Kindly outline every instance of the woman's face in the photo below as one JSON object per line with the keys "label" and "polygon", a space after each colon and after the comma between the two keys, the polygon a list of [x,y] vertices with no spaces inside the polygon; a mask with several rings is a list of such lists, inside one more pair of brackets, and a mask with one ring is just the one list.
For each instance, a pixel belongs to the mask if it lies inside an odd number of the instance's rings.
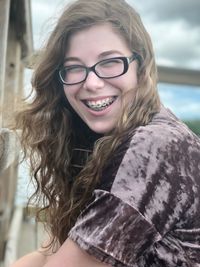
{"label": "woman's face", "polygon": [[[129,105],[133,98],[137,84],[137,61],[135,60],[129,64],[129,68],[127,72],[121,76],[108,79],[99,78],[94,72],[90,71],[85,81],[74,85],[64,85],[64,92],[70,104],[77,113],[88,126],[92,130],[97,133],[105,134],[112,130],[115,126],[119,118],[122,107],[122,98],[124,93],[130,91],[124,99],[125,105]],[[103,24],[99,25],[96,25],[73,34],[69,42],[69,48],[66,53],[65,58],[65,66],[80,65],[90,67],[102,60],[117,57],[130,57],[132,53],[125,41],[112,27],[110,24]],[[98,68],[102,71],[107,73],[114,71],[113,69],[117,63],[116,60],[106,64],[100,64]],[[72,69],[72,78],[79,74],[79,69]]]}

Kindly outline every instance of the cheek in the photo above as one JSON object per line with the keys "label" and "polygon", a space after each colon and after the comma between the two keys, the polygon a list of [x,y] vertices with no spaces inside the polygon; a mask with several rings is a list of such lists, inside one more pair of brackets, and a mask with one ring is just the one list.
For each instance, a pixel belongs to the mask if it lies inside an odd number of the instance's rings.
{"label": "cheek", "polygon": [[118,82],[118,86],[125,92],[129,91],[130,89],[131,91],[133,90],[137,87],[138,83],[138,80],[137,69],[136,65],[130,65],[128,72],[124,74],[125,75],[119,77]]}
{"label": "cheek", "polygon": [[76,91],[75,88],[70,88],[70,86],[64,86],[64,93],[69,102],[75,98],[77,93],[77,89]]}
{"label": "cheek", "polygon": [[131,91],[131,92],[135,91],[135,88],[136,90],[138,84],[138,80],[136,74],[134,73],[128,73],[126,77],[123,77],[123,79],[120,84],[120,86],[123,92],[125,93]]}

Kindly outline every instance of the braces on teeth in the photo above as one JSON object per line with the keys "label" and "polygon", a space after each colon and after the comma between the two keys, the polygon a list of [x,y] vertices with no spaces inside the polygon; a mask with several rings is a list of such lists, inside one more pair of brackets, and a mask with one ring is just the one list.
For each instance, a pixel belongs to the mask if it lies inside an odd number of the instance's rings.
{"label": "braces on teeth", "polygon": [[114,102],[114,98],[110,99],[101,101],[97,101],[96,105],[95,103],[87,102],[86,105],[90,108],[96,111],[100,111],[104,109],[110,105]]}

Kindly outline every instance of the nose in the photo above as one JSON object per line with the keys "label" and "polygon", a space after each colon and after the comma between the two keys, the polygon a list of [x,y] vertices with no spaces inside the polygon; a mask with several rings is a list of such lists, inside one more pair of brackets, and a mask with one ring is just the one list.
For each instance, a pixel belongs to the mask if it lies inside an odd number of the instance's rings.
{"label": "nose", "polygon": [[103,79],[98,77],[93,71],[90,71],[88,74],[87,78],[84,83],[83,86],[83,88],[91,91],[95,91],[95,90],[103,88],[104,84],[104,80]]}

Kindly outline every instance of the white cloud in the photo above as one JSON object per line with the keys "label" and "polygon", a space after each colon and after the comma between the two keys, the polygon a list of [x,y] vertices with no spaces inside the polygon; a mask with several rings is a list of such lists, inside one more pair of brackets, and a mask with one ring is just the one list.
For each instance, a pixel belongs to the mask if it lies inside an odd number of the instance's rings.
{"label": "white cloud", "polygon": [[151,34],[156,54],[158,64],[164,64],[164,65],[168,64],[174,66],[179,66],[187,68],[200,68],[200,46],[198,45],[200,42],[200,26],[195,28],[188,28],[183,20],[180,20],[175,23],[173,22],[161,22],[155,27],[151,27]]}
{"label": "white cloud", "polygon": [[172,21],[183,20],[190,26],[195,27],[200,24],[200,18],[199,14],[200,6],[200,1],[198,0],[167,0],[169,1],[151,0],[147,1],[141,0],[129,0],[128,2],[133,5],[135,4],[140,10],[140,12],[146,16],[151,16],[155,23],[159,23],[161,21]]}
{"label": "white cloud", "polygon": [[147,1],[141,0],[128,0],[128,2],[138,10],[148,31],[151,35],[156,55],[157,63],[161,65],[178,66],[178,67],[200,69],[200,17],[199,13],[200,7],[200,1],[198,0],[183,1],[179,0],[167,0],[169,1],[151,0]]}

